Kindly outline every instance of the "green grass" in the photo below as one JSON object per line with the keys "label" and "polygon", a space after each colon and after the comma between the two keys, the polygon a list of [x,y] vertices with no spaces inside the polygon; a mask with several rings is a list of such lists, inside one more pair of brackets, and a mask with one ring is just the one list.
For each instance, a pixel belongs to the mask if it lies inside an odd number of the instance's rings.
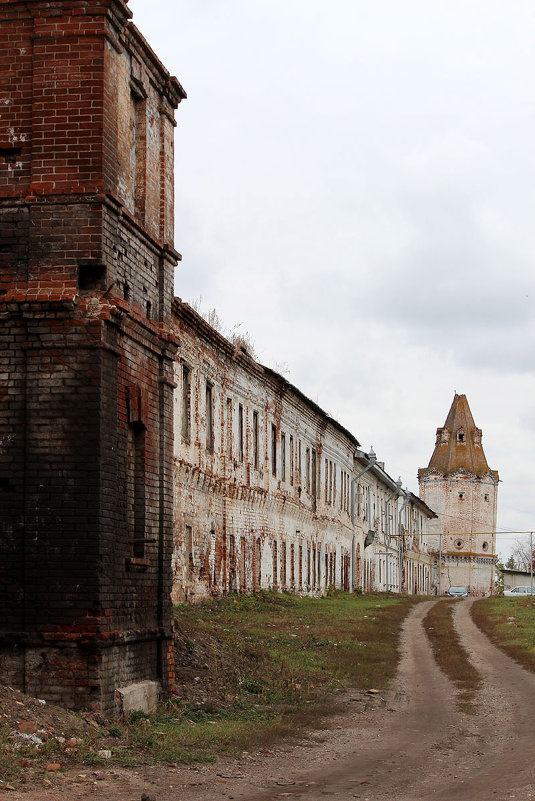
{"label": "green grass", "polygon": [[[13,739],[0,733],[0,774],[6,768],[8,778],[20,774],[22,758],[30,759],[30,775],[43,775],[46,762],[58,762],[64,767],[118,764],[128,766],[151,763],[189,763],[215,760],[223,754],[239,754],[245,750],[269,746],[282,738],[302,734],[304,728],[316,726],[339,707],[342,689],[384,688],[395,673],[399,657],[400,628],[414,600],[397,596],[331,593],[329,597],[316,599],[265,592],[252,596],[232,596],[198,605],[181,605],[174,610],[177,627],[175,653],[177,685],[180,693],[150,715],[135,713],[86,735],[74,753],[65,755],[64,746],[52,740],[38,748],[24,745],[14,753]],[[102,759],[97,752],[102,749],[112,750],[112,760]]]}
{"label": "green grass", "polygon": [[497,645],[520,664],[535,673],[535,599],[529,598],[489,597],[476,602],[472,605],[472,616],[475,622],[490,638]]}
{"label": "green grass", "polygon": [[468,653],[462,645],[453,624],[453,601],[441,601],[433,606],[424,619],[423,625],[432,647],[435,660],[443,672],[456,686],[459,691],[457,698],[458,709],[468,714],[475,714],[476,710],[474,703],[476,694],[481,682],[481,676],[469,659]]}
{"label": "green grass", "polygon": [[158,715],[129,721],[124,729],[129,741],[143,748],[149,758],[159,761],[182,762],[213,760],[219,755],[240,753],[245,748],[268,746],[283,737],[298,734],[306,727],[317,725],[336,708],[336,693],[346,689],[384,688],[395,673],[399,656],[399,638],[401,625],[414,600],[384,595],[362,596],[340,593],[317,599],[303,598],[294,595],[263,592],[252,596],[237,595],[198,605],[180,605],[175,611],[177,627],[176,648],[177,683],[185,697],[171,701]]}

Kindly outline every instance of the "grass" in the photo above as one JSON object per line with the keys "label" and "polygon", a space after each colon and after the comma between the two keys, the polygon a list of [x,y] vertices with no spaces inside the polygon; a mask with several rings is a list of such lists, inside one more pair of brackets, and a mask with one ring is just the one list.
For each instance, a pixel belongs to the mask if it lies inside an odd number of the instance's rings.
{"label": "grass", "polygon": [[476,714],[474,702],[476,694],[481,682],[481,676],[471,663],[467,652],[461,644],[453,623],[453,601],[443,601],[434,605],[424,619],[423,625],[432,647],[435,660],[446,676],[454,683],[458,690],[457,703],[459,709],[468,714]]}
{"label": "grass", "polygon": [[[13,739],[8,730],[0,730],[0,773],[5,781],[20,776],[22,768],[31,776],[44,775],[46,762],[59,762],[62,768],[77,765],[93,766],[116,764],[127,766],[163,763],[189,763],[215,760],[220,756],[241,754],[245,749],[268,747],[281,738],[302,733],[304,728],[316,726],[339,707],[342,689],[383,689],[395,673],[399,657],[400,628],[414,600],[405,597],[333,593],[328,597],[316,599],[266,592],[252,596],[232,596],[198,605],[183,605],[176,608],[176,674],[179,693],[152,714],[136,713],[83,735],[76,751],[65,753],[65,745],[53,738],[38,748]],[[98,752],[103,749],[112,750],[112,759],[103,759]]]}
{"label": "grass", "polygon": [[529,598],[489,597],[476,602],[472,607],[472,616],[474,621],[489,637],[492,641],[516,661],[530,671],[535,672],[535,599]]}

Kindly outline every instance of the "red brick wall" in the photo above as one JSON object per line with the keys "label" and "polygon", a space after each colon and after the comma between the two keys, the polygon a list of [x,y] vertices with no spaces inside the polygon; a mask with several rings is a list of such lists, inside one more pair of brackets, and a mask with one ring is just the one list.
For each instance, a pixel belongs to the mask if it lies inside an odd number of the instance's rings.
{"label": "red brick wall", "polygon": [[[67,0],[63,2],[0,0],[0,27],[11,88],[2,88],[0,127],[0,372],[4,380],[0,394],[0,666],[5,679],[27,691],[74,707],[87,706],[113,711],[116,687],[142,680],[160,680],[165,691],[170,684],[172,501],[172,358],[177,345],[164,322],[170,319],[175,254],[172,248],[172,112],[184,94],[130,23],[128,8],[122,0]],[[132,140],[132,110],[140,127]]]}

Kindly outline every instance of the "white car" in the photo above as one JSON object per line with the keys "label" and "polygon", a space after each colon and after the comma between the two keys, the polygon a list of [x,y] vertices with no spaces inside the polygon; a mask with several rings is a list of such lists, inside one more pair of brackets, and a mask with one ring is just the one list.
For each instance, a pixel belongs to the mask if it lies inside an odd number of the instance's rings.
{"label": "white car", "polygon": [[529,585],[515,587],[510,590],[505,590],[503,594],[504,596],[513,597],[523,597],[535,594],[535,583],[533,591],[531,589]]}

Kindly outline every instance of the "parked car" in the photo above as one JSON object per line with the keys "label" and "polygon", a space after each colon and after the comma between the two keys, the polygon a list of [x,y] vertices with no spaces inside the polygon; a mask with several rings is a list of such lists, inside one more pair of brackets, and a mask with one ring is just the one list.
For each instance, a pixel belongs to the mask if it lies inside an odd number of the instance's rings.
{"label": "parked car", "polygon": [[526,585],[522,585],[513,588],[510,590],[505,590],[503,594],[504,596],[515,597],[523,597],[527,595],[535,594],[535,586],[532,593],[530,586]]}
{"label": "parked car", "polygon": [[466,597],[470,594],[466,586],[452,586],[446,591],[446,595],[453,597]]}

